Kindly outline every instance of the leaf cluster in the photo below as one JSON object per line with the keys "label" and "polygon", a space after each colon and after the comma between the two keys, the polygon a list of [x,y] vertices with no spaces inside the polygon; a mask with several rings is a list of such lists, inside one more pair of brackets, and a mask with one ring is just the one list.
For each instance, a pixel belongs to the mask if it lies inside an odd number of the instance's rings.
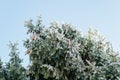
{"label": "leaf cluster", "polygon": [[120,78],[120,67],[119,58],[116,54],[118,53],[114,51],[111,44],[110,43],[105,41],[104,37],[96,30],[90,29],[89,30],[86,35],[83,36],[80,31],[76,30],[73,25],[69,24],[61,24],[61,25],[56,22],[51,23],[50,27],[46,28],[44,26],[42,23],[42,22],[41,18],[39,18],[36,25],[33,25],[32,20],[26,22],[25,25],[28,29],[27,35],[28,34],[31,36],[24,42],[24,46],[27,48],[27,52],[25,52],[29,55],[31,63],[29,67],[29,72],[28,74],[34,78],[32,79],[43,80],[41,79],[52,80],[111,80],[119,80]]}

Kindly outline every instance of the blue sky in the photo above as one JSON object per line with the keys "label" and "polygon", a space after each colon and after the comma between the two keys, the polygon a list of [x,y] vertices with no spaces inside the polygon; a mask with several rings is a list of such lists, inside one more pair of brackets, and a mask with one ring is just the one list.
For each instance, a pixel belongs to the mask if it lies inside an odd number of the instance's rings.
{"label": "blue sky", "polygon": [[76,28],[80,28],[81,31],[85,32],[90,28],[88,27],[92,27],[96,29],[102,33],[106,38],[106,40],[111,42],[116,50],[119,50],[120,46],[120,36],[119,38],[120,30],[120,0],[1,0],[0,3],[0,47],[0,56],[4,62],[8,61],[9,59],[8,55],[9,53],[9,49],[7,45],[8,43],[9,45],[9,41],[16,42],[16,40],[19,44],[18,49],[19,47],[20,54],[20,58],[21,56],[24,60],[24,66],[25,66],[29,63],[28,56],[25,55],[25,49],[23,46],[23,40],[25,40],[27,36],[26,33],[26,29],[24,26],[24,21],[28,20],[31,18],[35,21],[37,18],[37,16],[42,15],[43,23],[49,26],[49,23],[53,21],[72,23],[74,25],[78,27]]}

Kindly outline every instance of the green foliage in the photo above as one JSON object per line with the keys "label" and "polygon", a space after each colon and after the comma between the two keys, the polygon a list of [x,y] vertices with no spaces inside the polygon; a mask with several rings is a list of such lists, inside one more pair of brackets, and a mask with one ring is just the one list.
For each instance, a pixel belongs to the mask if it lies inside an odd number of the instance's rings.
{"label": "green foliage", "polygon": [[34,25],[32,24],[32,20],[28,21],[25,22],[25,25],[28,29],[27,35],[28,33],[31,37],[27,39],[24,43],[24,46],[28,49],[27,52],[30,58],[31,64],[30,64],[28,73],[32,79],[33,80],[119,80],[120,78],[120,63],[119,57],[115,54],[118,54],[112,49],[112,45],[108,42],[106,42],[99,32],[95,30],[89,29],[88,33],[84,36],[81,33],[81,32],[73,28],[75,26],[73,26],[69,24],[65,24],[59,25],[57,22],[51,23],[50,27],[46,28],[44,28],[44,26],[42,23],[41,17],[39,17],[39,18],[36,25]]}
{"label": "green foliage", "polygon": [[0,58],[0,80],[6,80],[5,70],[3,66],[3,63]]}
{"label": "green foliage", "polygon": [[73,25],[69,24],[61,24],[61,25],[56,22],[51,23],[50,27],[45,28],[45,27],[42,23],[41,16],[37,21],[36,25],[33,24],[31,20],[25,22],[25,26],[26,26],[28,30],[27,33],[30,37],[24,41],[24,45],[27,49],[26,54],[28,54],[30,59],[30,64],[26,70],[22,65],[22,60],[19,56],[18,48],[17,47],[17,43],[10,43],[9,48],[10,46],[10,55],[9,53],[10,58],[9,63],[8,61],[4,67],[4,65],[0,58],[0,80],[120,80],[120,57],[118,56],[119,52],[114,51],[110,42],[106,42],[104,38],[97,30],[89,29],[86,35],[82,35],[80,31],[76,30]]}
{"label": "green foliage", "polygon": [[6,64],[7,76],[8,79],[6,80],[26,80],[25,77],[26,79],[25,74],[25,68],[21,65],[22,59],[21,60],[18,54],[20,53],[16,50],[18,50],[17,47],[18,44],[16,43],[10,43],[9,48],[10,46],[11,51],[9,55],[10,57],[10,59],[8,63]]}

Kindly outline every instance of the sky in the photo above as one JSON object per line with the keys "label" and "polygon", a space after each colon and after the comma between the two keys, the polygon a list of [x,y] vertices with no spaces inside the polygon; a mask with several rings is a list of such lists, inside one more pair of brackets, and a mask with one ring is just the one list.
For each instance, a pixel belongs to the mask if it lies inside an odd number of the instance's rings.
{"label": "sky", "polygon": [[116,51],[119,51],[120,49],[120,36],[119,38],[120,30],[120,0],[0,0],[0,51],[0,59],[1,57],[3,62],[7,62],[9,59],[9,55],[10,51],[8,46],[10,40],[12,42],[16,42],[16,40],[19,44],[18,46],[20,53],[20,57],[23,58],[23,65],[26,66],[28,65],[29,61],[29,59],[27,55],[25,55],[25,51],[26,51],[25,47],[23,45],[23,40],[24,40],[28,37],[26,34],[27,29],[24,27],[24,23],[26,20],[33,19],[35,23],[35,20],[36,22],[38,16],[41,15],[42,15],[43,24],[49,26],[51,22],[56,21],[60,22],[60,23],[64,22],[73,24],[74,25],[82,31],[85,32],[91,27],[98,30],[100,32],[105,36],[106,40],[111,42]]}

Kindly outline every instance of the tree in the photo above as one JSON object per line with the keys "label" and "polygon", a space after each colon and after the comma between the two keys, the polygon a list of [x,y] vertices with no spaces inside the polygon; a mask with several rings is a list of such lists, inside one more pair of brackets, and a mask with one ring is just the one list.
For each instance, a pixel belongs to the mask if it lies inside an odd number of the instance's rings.
{"label": "tree", "polygon": [[0,80],[6,80],[6,75],[5,70],[3,66],[3,63],[0,58]]}
{"label": "tree", "polygon": [[8,80],[26,80],[25,73],[25,68],[21,65],[22,59],[21,60],[18,54],[20,53],[16,50],[18,50],[17,45],[19,44],[15,43],[12,43],[10,42],[9,46],[11,50],[10,55],[9,53],[10,59],[9,61],[6,65],[6,67]]}
{"label": "tree", "polygon": [[84,36],[81,33],[81,32],[73,28],[73,27],[75,27],[70,24],[63,24],[59,25],[59,24],[55,22],[51,23],[50,27],[46,28],[44,26],[42,23],[41,17],[39,17],[39,18],[36,25],[33,24],[31,20],[25,22],[25,25],[28,29],[27,34],[31,36],[31,37],[27,39],[24,43],[24,45],[27,49],[27,54],[29,55],[31,63],[30,62],[29,70],[29,74],[31,78],[31,80],[119,80],[120,78],[120,65],[119,60],[120,58],[116,55],[117,53],[113,50],[112,45],[108,42],[106,42],[100,33],[96,30],[89,29],[88,33]]}

